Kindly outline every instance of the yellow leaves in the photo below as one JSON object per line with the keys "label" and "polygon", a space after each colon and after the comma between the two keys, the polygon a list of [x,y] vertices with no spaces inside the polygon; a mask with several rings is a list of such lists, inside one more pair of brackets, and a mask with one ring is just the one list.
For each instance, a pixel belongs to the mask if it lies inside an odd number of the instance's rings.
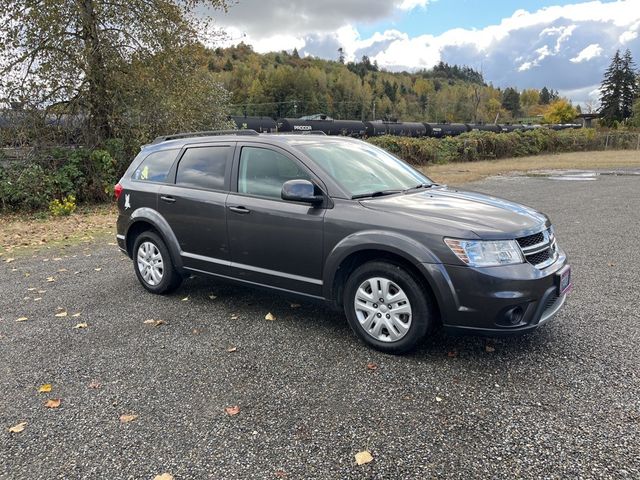
{"label": "yellow leaves", "polygon": [[443,400],[444,399],[438,396],[435,397],[436,402],[442,402]]}
{"label": "yellow leaves", "polygon": [[189,296],[185,297],[181,299],[183,300],[180,300],[184,302],[189,301]]}
{"label": "yellow leaves", "polygon": [[62,268],[58,270],[58,273],[63,273],[69,271],[65,268]]}
{"label": "yellow leaves", "polygon": [[88,327],[88,324],[85,322],[84,322],[76,324],[74,327],[71,328],[76,329],[83,329]]}
{"label": "yellow leaves", "polygon": [[23,322],[28,320],[28,317],[20,317],[15,321],[18,322]]}
{"label": "yellow leaves", "polygon": [[237,347],[233,346],[229,346],[227,349],[228,354],[229,353],[232,353],[237,351]]}
{"label": "yellow leaves", "polygon": [[50,283],[54,282],[57,280],[54,277],[50,276],[51,277],[47,277],[46,281]]}
{"label": "yellow leaves", "polygon": [[124,414],[120,416],[120,422],[123,423],[128,423],[134,421],[138,418],[138,415],[132,414]]}
{"label": "yellow leaves", "polygon": [[63,310],[55,314],[55,317],[61,318],[63,317],[67,317],[68,313],[66,310]]}
{"label": "yellow leaves", "polygon": [[58,399],[50,399],[45,403],[45,407],[51,409],[56,409],[60,407],[61,403],[61,399],[57,398]]}
{"label": "yellow leaves", "polygon": [[173,480],[174,478],[171,474],[167,473],[164,473],[160,475],[156,475],[154,478],[154,480]]}
{"label": "yellow leaves", "polygon": [[94,271],[99,272],[103,269],[100,267],[96,267],[98,268],[94,268]]}
{"label": "yellow leaves", "polygon": [[7,258],[6,260],[5,258],[5,263],[11,263],[15,261],[15,258]]}
{"label": "yellow leaves", "polygon": [[143,324],[152,325],[157,327],[166,323],[164,320],[160,320],[148,319],[143,322]]}
{"label": "yellow leaves", "polygon": [[276,320],[276,316],[269,312],[265,317],[265,320],[270,321],[274,321]]}
{"label": "yellow leaves", "polygon": [[71,316],[75,318],[76,318],[82,315],[81,314],[80,312],[77,313],[75,313]]}
{"label": "yellow leaves", "polygon": [[38,388],[38,393],[48,393],[52,391],[52,384],[44,384]]}
{"label": "yellow leaves", "polygon": [[361,465],[369,463],[373,461],[373,457],[369,451],[365,450],[364,451],[358,452],[355,456],[355,460],[357,465]]}
{"label": "yellow leaves", "polygon": [[22,422],[15,425],[13,426],[8,429],[9,432],[15,434],[23,432],[27,424],[27,422]]}
{"label": "yellow leaves", "polygon": [[231,406],[227,407],[226,406],[224,410],[226,414],[230,416],[234,416],[240,413],[240,407],[236,405],[237,406]]}
{"label": "yellow leaves", "polygon": [[232,314],[231,316],[231,320],[237,320],[239,318],[238,314]]}

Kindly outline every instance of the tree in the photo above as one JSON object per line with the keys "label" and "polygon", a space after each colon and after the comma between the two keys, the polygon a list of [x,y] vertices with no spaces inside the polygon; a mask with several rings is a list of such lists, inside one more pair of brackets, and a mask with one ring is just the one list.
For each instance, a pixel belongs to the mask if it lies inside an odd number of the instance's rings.
{"label": "tree", "polygon": [[601,95],[600,99],[601,107],[600,111],[603,123],[609,125],[628,119],[632,115],[634,98],[638,95],[638,81],[636,75],[634,62],[628,49],[622,57],[618,49],[615,54],[610,65],[605,73],[601,87]]}
{"label": "tree", "polygon": [[171,51],[193,43],[210,29],[210,20],[196,20],[192,13],[197,6],[226,8],[226,0],[59,0],[55,1],[39,0],[0,0],[0,92],[10,98],[28,102],[31,107],[47,108],[63,105],[74,111],[87,115],[91,132],[95,133],[93,141],[99,141],[110,136],[113,128],[113,116],[120,98],[115,88],[126,74],[133,58],[151,57],[163,51]]}
{"label": "tree", "polygon": [[539,99],[539,103],[543,105],[547,105],[550,104],[551,100],[552,100],[550,91],[548,90],[546,86],[544,86],[540,92]]}
{"label": "tree", "polygon": [[513,117],[519,116],[520,110],[520,94],[513,88],[509,87],[504,90],[502,97],[502,105],[506,110],[510,111]]}
{"label": "tree", "polygon": [[577,110],[567,101],[563,99],[559,99],[550,104],[545,112],[544,117],[545,122],[555,124],[570,123],[577,117]]}
{"label": "tree", "polygon": [[338,51],[338,59],[339,63],[344,64],[345,62],[345,53],[343,47],[339,47],[337,51]]}

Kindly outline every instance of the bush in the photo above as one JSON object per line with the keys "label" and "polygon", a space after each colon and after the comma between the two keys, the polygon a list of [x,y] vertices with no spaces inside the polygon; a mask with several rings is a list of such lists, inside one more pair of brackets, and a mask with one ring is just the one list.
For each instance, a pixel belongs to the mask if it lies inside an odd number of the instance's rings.
{"label": "bush", "polygon": [[6,167],[0,167],[0,211],[21,211],[46,210],[50,206],[51,198],[62,199],[74,196],[74,203],[91,203],[107,201],[111,197],[112,187],[117,180],[119,165],[107,149],[90,150],[83,148],[56,148],[45,152],[41,152],[27,163],[13,162]]}
{"label": "bush", "polygon": [[49,209],[50,213],[54,216],[67,216],[75,212],[76,208],[76,199],[74,195],[70,195],[65,197],[61,200],[55,199],[51,201],[49,205]]}
{"label": "bush", "polygon": [[547,153],[557,153],[608,149],[636,149],[639,132],[597,132],[593,129],[570,129],[559,131],[543,128],[533,130],[499,133],[480,131],[468,132],[455,137],[447,137],[443,139],[384,136],[371,138],[367,141],[383,148],[410,163],[418,166],[459,161],[473,161],[528,156]]}

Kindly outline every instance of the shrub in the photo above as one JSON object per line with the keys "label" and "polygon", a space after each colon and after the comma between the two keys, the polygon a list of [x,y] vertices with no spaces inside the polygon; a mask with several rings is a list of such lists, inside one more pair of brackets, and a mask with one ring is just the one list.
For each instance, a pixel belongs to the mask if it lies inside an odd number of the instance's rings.
{"label": "shrub", "polygon": [[69,195],[60,200],[56,199],[52,200],[49,204],[49,210],[52,215],[57,217],[60,216],[67,216],[75,212],[76,208],[76,199],[74,195]]}

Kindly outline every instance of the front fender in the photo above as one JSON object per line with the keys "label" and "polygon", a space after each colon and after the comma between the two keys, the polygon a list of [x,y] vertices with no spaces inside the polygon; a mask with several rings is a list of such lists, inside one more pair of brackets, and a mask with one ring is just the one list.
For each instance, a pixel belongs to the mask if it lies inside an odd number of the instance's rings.
{"label": "front fender", "polygon": [[[419,266],[423,264],[440,264],[441,262],[432,251],[422,244],[407,236],[394,232],[375,230],[356,232],[344,238],[331,250],[326,259],[323,277],[323,294],[325,298],[335,301],[333,288],[335,279],[339,269],[344,260],[354,253],[370,250],[382,251],[397,255],[414,265]],[[431,279],[427,278],[427,282],[431,283]]]}
{"label": "front fender", "polygon": [[145,207],[141,207],[132,212],[125,230],[125,244],[128,244],[128,238],[130,230],[137,224],[144,222],[152,225],[160,234],[164,240],[167,247],[170,253],[175,267],[181,272],[183,264],[178,241],[173,231],[164,217],[155,210]]}

